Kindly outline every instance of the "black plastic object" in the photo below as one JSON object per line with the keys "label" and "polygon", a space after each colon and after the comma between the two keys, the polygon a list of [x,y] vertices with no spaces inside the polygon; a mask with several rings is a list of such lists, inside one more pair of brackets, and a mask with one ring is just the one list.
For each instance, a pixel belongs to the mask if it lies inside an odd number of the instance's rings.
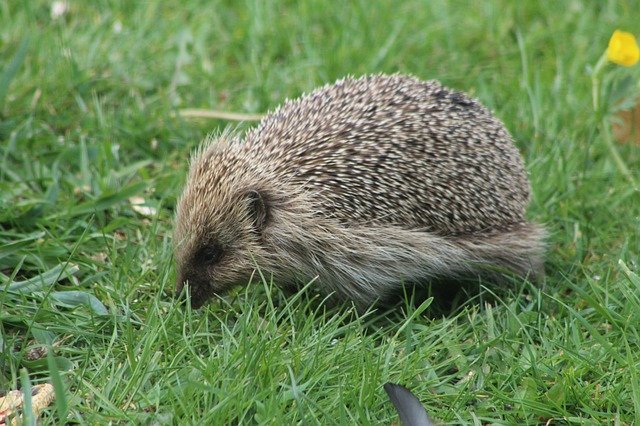
{"label": "black plastic object", "polygon": [[434,424],[429,417],[426,411],[417,397],[410,391],[406,388],[400,385],[391,383],[385,383],[384,388],[389,398],[394,405],[399,414],[401,422],[405,426],[433,426]]}

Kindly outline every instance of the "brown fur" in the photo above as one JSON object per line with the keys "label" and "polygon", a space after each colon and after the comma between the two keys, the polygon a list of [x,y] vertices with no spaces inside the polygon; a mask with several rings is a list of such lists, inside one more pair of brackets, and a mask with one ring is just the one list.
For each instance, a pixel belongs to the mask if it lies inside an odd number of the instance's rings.
{"label": "brown fur", "polygon": [[249,279],[257,265],[278,284],[289,285],[316,279],[317,288],[365,307],[398,291],[403,282],[419,284],[433,279],[481,276],[499,280],[503,271],[534,279],[543,273],[543,228],[524,219],[530,188],[521,158],[503,124],[476,101],[431,81],[425,82],[403,75],[377,75],[357,79],[347,78],[283,105],[242,138],[227,133],[207,142],[193,158],[185,189],[178,204],[174,237],[179,289],[188,281],[193,306],[201,306],[207,299]]}

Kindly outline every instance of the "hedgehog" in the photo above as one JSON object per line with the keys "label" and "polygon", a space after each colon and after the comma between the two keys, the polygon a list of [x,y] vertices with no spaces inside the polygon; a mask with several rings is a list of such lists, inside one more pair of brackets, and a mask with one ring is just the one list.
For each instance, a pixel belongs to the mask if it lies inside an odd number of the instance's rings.
{"label": "hedgehog", "polygon": [[521,156],[504,124],[477,101],[434,80],[424,81],[412,76],[396,74],[348,77],[283,104],[243,136],[229,131],[208,137],[192,157],[185,187],[177,204],[174,234],[174,253],[177,266],[177,292],[181,294],[186,284],[192,307],[198,308],[214,295],[221,295],[237,284],[249,283],[256,270],[286,289],[308,283],[327,296],[366,308],[400,293],[405,285],[426,286],[432,283],[484,279],[496,284],[519,277],[535,282],[543,276],[544,228],[524,217],[530,196],[530,186]]}

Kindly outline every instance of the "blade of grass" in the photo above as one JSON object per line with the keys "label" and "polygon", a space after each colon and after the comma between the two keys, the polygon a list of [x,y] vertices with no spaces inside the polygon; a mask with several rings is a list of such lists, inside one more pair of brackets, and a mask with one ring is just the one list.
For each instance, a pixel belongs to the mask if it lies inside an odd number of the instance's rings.
{"label": "blade of grass", "polygon": [[56,362],[53,355],[53,348],[50,346],[47,356],[47,363],[52,384],[54,388],[56,398],[55,401],[56,409],[59,423],[65,423],[69,411],[65,387]]}
{"label": "blade of grass", "polygon": [[88,201],[69,209],[69,210],[50,215],[46,219],[51,220],[63,217],[72,217],[103,211],[116,205],[121,202],[128,200],[128,198],[139,193],[147,187],[146,182],[139,182],[128,186],[118,191],[104,195],[95,200]]}
{"label": "blade of grass", "polygon": [[16,53],[10,63],[5,68],[0,76],[0,113],[4,107],[5,100],[8,93],[10,84],[24,60],[29,47],[29,38],[25,37],[22,41]]}
{"label": "blade of grass", "polygon": [[72,276],[79,271],[78,265],[60,264],[45,272],[27,280],[10,283],[5,287],[7,291],[14,293],[28,294],[37,291],[43,291],[52,286],[64,277]]}
{"label": "blade of grass", "polygon": [[23,403],[22,424],[26,426],[36,426],[36,420],[33,415],[32,392],[32,388],[28,373],[26,369],[21,369],[20,373],[21,385],[21,390],[24,396]]}

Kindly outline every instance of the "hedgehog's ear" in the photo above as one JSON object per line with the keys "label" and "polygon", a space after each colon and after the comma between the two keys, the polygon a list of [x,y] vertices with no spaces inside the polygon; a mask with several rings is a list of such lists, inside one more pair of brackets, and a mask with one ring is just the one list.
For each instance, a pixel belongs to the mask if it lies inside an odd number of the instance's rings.
{"label": "hedgehog's ear", "polygon": [[255,190],[249,190],[245,196],[248,202],[250,216],[253,220],[254,227],[257,232],[261,232],[266,224],[269,216],[268,206],[263,194]]}

